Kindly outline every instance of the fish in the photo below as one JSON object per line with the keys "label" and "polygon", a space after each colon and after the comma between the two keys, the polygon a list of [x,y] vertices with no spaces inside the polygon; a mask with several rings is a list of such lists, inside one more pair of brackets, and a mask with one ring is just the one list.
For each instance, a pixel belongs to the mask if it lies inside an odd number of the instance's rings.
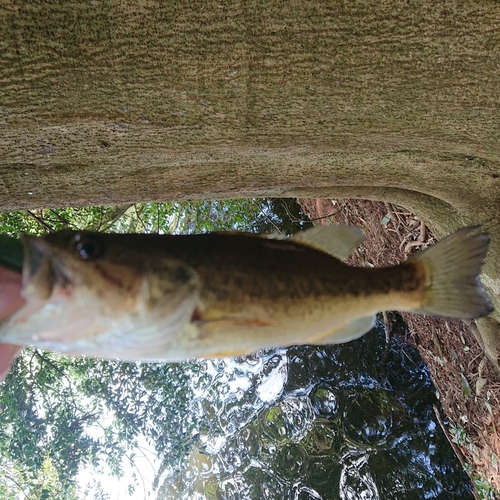
{"label": "fish", "polygon": [[397,266],[376,268],[354,267],[342,262],[364,239],[363,231],[350,225],[315,226],[285,239],[263,234],[229,232],[188,235],[117,234],[64,230],[39,237],[23,236],[24,258],[22,274],[24,306],[0,325],[0,341],[51,350],[62,354],[129,361],[177,362],[193,358],[214,358],[247,354],[260,349],[301,344],[323,345],[350,342],[372,329],[377,312],[390,310],[411,311],[420,314],[469,319],[486,316],[494,309],[479,280],[490,238],[477,227],[463,228]]}

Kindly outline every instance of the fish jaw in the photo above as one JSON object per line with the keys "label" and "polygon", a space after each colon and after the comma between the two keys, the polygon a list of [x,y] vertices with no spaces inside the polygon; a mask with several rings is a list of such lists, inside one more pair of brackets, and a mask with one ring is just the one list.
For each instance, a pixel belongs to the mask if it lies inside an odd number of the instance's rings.
{"label": "fish jaw", "polygon": [[[159,310],[151,311],[149,304],[142,299],[142,295],[134,301],[130,300],[128,305],[114,310],[103,304],[104,300],[91,294],[83,295],[81,290],[75,289],[69,294],[66,289],[61,292],[56,286],[50,297],[44,300],[36,296],[30,296],[23,307],[6,322],[0,325],[0,338],[5,342],[34,346],[70,355],[85,355],[105,359],[119,359],[128,361],[169,359],[171,345],[189,324],[192,313],[198,302],[197,294],[189,295],[175,305],[169,313],[162,314]],[[141,284],[141,288],[148,287],[147,276]]]}

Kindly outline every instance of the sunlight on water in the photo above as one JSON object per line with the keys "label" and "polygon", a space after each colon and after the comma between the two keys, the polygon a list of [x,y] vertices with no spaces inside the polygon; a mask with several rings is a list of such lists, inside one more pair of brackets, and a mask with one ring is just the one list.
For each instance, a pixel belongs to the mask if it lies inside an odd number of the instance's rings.
{"label": "sunlight on water", "polygon": [[[197,443],[182,466],[167,468],[159,480],[158,499],[306,499],[374,500],[385,499],[449,498],[444,492],[455,492],[460,499],[472,498],[462,470],[432,420],[433,389],[423,364],[411,346],[392,344],[390,355],[384,362],[383,334],[373,332],[355,345],[267,350],[242,358],[203,362],[203,375],[192,381],[196,396],[192,406],[198,414]],[[404,366],[407,357],[411,362]]]}
{"label": "sunlight on water", "polygon": [[[175,407],[169,414],[178,433],[165,433],[158,435],[168,455],[154,454],[156,442],[138,437],[135,464],[123,460],[124,476],[120,482],[99,478],[109,493],[109,499],[210,500],[268,500],[282,499],[305,500],[409,500],[457,498],[468,500],[472,498],[466,477],[435,420],[432,405],[436,403],[434,389],[416,348],[396,336],[386,348],[384,331],[376,329],[362,339],[341,346],[297,347],[259,351],[246,357],[185,363],[180,382],[166,379],[150,397],[155,398],[164,410],[163,388],[190,395],[185,409]],[[183,462],[172,460],[169,454],[187,444],[188,450]],[[131,475],[138,472],[139,479],[131,497],[126,493]],[[158,425],[153,417],[149,425]]]}

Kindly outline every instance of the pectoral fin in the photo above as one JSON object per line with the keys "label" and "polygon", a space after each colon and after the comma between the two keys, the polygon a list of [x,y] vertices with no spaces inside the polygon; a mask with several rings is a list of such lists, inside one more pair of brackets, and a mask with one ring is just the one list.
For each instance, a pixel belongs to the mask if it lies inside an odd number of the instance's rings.
{"label": "pectoral fin", "polygon": [[212,310],[201,312],[197,309],[190,323],[197,328],[199,332],[197,338],[190,341],[191,350],[196,351],[196,356],[207,358],[215,358],[229,356],[235,356],[249,353],[261,348],[267,347],[273,344],[272,328],[276,325],[273,321],[257,314],[252,317],[237,316],[226,311],[216,311]]}
{"label": "pectoral fin", "polygon": [[144,305],[151,315],[158,311],[161,314],[169,313],[174,310],[189,297],[199,297],[200,281],[197,272],[189,266],[181,262],[166,258],[164,262],[155,263],[143,277],[142,284],[141,298]]}
{"label": "pectoral fin", "polygon": [[275,325],[272,321],[258,318],[249,318],[241,317],[221,316],[217,318],[205,318],[201,315],[195,322],[199,326],[201,333],[201,338],[218,333],[232,332],[237,333],[244,330],[251,330]]}
{"label": "pectoral fin", "polygon": [[369,316],[356,319],[350,322],[335,326],[335,328],[320,336],[317,336],[310,342],[314,344],[334,344],[345,343],[358,338],[364,335],[374,327],[375,323],[375,316]]}

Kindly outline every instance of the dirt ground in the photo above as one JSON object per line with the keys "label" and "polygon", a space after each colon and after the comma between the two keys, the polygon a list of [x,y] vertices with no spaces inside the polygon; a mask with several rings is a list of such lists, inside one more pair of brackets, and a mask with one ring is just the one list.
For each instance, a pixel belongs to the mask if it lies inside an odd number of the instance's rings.
{"label": "dirt ground", "polygon": [[[497,430],[500,426],[500,376],[483,355],[475,322],[418,316],[414,314],[403,313],[409,328],[410,340],[415,342],[428,366],[442,406],[435,409],[444,430],[458,457],[466,468],[476,487],[475,498],[496,498],[489,485],[500,491],[500,438]],[[405,209],[388,203],[361,200],[300,199],[299,203],[304,211],[315,224],[343,223],[360,227],[366,235],[366,241],[346,260],[351,265],[375,267],[396,264],[406,259],[409,255],[437,242],[431,232],[419,218]],[[448,425],[442,424],[443,420],[448,420]]]}

